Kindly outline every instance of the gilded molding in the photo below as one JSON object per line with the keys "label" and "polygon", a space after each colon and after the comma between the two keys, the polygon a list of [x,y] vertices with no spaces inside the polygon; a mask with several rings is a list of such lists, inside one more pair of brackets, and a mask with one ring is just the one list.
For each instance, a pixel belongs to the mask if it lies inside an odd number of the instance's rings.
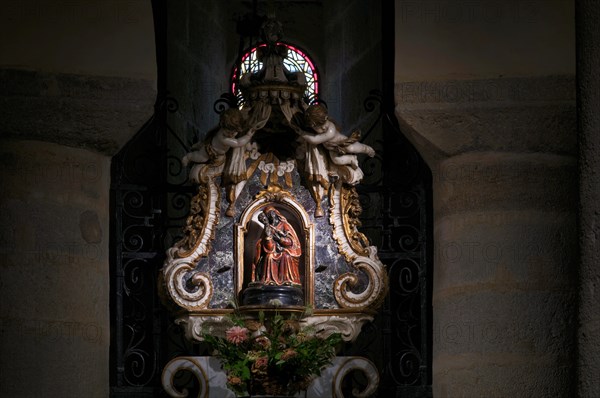
{"label": "gilded molding", "polygon": [[358,256],[367,256],[368,252],[369,242],[365,235],[359,232],[357,228],[360,224],[359,217],[362,211],[355,188],[345,186],[340,182],[331,187],[329,192],[330,204],[330,214],[329,221],[333,228],[333,236],[338,246],[338,252],[345,257],[346,261],[351,262]]}
{"label": "gilded molding", "polygon": [[187,258],[191,257],[195,260],[202,256],[207,254],[210,249],[210,241],[214,238],[215,228],[218,222],[220,211],[220,203],[221,199],[220,190],[215,184],[213,180],[209,180],[205,185],[200,185],[198,193],[191,201],[190,214],[187,219],[184,229],[184,238],[175,244],[172,248],[167,251],[168,261],[174,258]]}
{"label": "gilded molding", "polygon": [[[300,321],[303,326],[310,326],[314,327],[316,335],[322,338],[325,338],[334,333],[340,333],[344,341],[350,342],[355,340],[361,332],[362,327],[365,323],[370,322],[374,319],[374,314],[354,312],[324,313],[319,312],[309,316],[305,317]],[[224,337],[227,329],[233,325],[232,321],[230,317],[230,313],[221,313],[215,311],[210,313],[204,313],[200,312],[181,316],[175,320],[175,323],[181,326],[185,332],[186,338],[192,341],[203,341],[202,333],[209,333],[213,335]]]}
{"label": "gilded molding", "polygon": [[[358,218],[362,211],[358,199],[358,195],[354,187],[347,187],[339,181],[330,191],[330,222],[333,227],[333,236],[338,246],[338,250],[353,267],[357,272],[347,273],[338,276],[333,285],[334,296],[340,307],[359,310],[369,308],[375,308],[381,304],[387,292],[388,281],[385,267],[378,258],[376,248],[369,245],[368,239],[357,229],[360,224]],[[367,285],[361,293],[354,293],[351,289],[359,284],[358,272],[362,272],[368,277]]]}
{"label": "gilded molding", "polygon": [[198,193],[192,200],[190,214],[187,219],[184,231],[185,236],[171,248],[167,252],[167,259],[165,265],[161,271],[165,289],[170,299],[179,306],[188,310],[194,310],[207,308],[213,293],[213,287],[210,275],[195,270],[195,264],[199,258],[206,255],[210,249],[210,243],[214,237],[215,228],[218,223],[220,208],[220,190],[210,178],[206,184],[200,185]]}
{"label": "gilded molding", "polygon": [[362,212],[362,208],[360,204],[359,197],[355,187],[345,187],[343,184],[341,188],[340,202],[341,214],[344,219],[342,224],[344,228],[344,233],[347,238],[350,245],[355,252],[363,256],[367,256],[370,243],[367,237],[357,229],[360,227],[361,223],[359,218]]}

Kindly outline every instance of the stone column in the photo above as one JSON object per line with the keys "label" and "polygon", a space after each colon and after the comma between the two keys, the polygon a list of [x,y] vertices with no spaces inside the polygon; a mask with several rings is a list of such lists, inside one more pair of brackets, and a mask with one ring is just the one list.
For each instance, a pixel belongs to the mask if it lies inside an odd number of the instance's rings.
{"label": "stone column", "polygon": [[434,218],[433,355],[433,394],[437,397],[479,396],[492,397],[523,396],[570,396],[574,383],[575,324],[576,294],[575,285],[578,257],[577,234],[577,158],[575,104],[574,100],[575,82],[572,77],[412,83],[396,85],[397,113],[404,132],[420,151],[433,171]]}
{"label": "stone column", "polygon": [[600,64],[600,3],[593,0],[577,1],[577,57],[578,103],[580,171],[580,247],[581,251],[580,280],[580,297],[578,343],[578,387],[580,397],[600,397],[600,383],[598,379],[600,372],[600,314],[598,309],[600,300],[600,244],[598,238],[600,231],[600,207],[598,200],[600,193],[600,116],[598,109],[600,102],[600,82],[598,75]]}
{"label": "stone column", "polygon": [[107,397],[109,392],[109,272],[108,261],[110,158],[87,150],[72,148],[52,143],[28,140],[0,140],[0,183],[2,190],[0,197],[0,373],[0,397],[72,397],[76,396]]}

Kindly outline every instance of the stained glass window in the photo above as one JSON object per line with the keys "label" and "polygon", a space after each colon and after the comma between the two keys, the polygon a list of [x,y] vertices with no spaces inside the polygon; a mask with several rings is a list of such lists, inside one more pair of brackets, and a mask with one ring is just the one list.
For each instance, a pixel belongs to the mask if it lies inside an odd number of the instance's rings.
{"label": "stained glass window", "polygon": [[[305,93],[308,103],[311,103],[318,98],[319,90],[319,84],[317,71],[314,63],[304,51],[296,47],[286,43],[276,43],[287,47],[288,51],[287,55],[283,62],[285,67],[291,72],[302,72],[305,74],[307,86]],[[234,69],[232,77],[232,92],[237,96],[242,96],[238,87],[238,77],[248,72],[253,73],[258,72],[262,67],[262,62],[259,61],[257,55],[257,48],[266,46],[266,44],[261,44],[245,53],[242,58],[240,65]]]}

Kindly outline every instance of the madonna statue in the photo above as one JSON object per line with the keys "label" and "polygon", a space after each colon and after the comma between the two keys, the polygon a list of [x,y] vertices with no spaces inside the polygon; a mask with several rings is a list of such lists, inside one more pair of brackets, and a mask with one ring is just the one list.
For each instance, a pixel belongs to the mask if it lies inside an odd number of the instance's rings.
{"label": "madonna statue", "polygon": [[300,263],[302,252],[302,246],[297,234],[293,227],[282,213],[272,205],[267,205],[258,215],[258,220],[263,226],[260,238],[256,241],[252,260],[250,281],[242,296],[242,305],[265,305],[275,298],[285,306],[293,306],[304,305],[300,268]]}
{"label": "madonna statue", "polygon": [[252,269],[251,285],[258,285],[262,284],[282,286],[301,286],[299,263],[301,252],[301,245],[296,233],[293,228],[282,214],[272,206],[268,206],[259,214],[258,219],[264,226],[261,238],[257,241]]}

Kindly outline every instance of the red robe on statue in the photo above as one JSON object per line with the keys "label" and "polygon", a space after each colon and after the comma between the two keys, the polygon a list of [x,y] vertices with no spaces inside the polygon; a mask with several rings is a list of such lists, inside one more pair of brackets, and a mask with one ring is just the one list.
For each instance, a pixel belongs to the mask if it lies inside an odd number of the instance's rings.
{"label": "red robe on statue", "polygon": [[268,206],[263,212],[266,214],[274,212],[279,222],[265,225],[263,232],[263,236],[257,241],[253,267],[255,271],[253,278],[253,282],[274,285],[301,285],[299,266],[301,251],[301,247],[300,242],[295,231],[282,214],[272,206]]}

